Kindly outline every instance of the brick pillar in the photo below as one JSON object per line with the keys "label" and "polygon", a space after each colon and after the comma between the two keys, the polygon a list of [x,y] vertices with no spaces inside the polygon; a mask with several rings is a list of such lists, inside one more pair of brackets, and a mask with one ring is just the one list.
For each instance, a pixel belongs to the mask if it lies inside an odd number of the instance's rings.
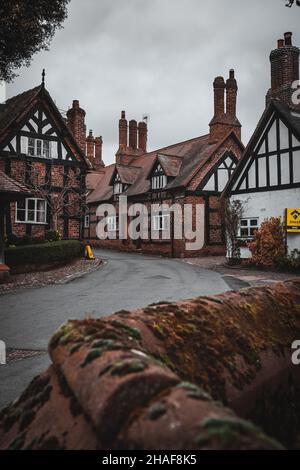
{"label": "brick pillar", "polygon": [[129,123],[129,147],[134,150],[138,149],[137,148],[137,121],[133,120],[132,119]]}
{"label": "brick pillar", "polygon": [[74,99],[73,103],[72,108],[68,110],[67,115],[67,120],[68,126],[75,138],[79,146],[85,155],[86,152],[86,134],[85,117],[86,113],[79,105],[79,101]]}
{"label": "brick pillar", "polygon": [[145,152],[147,151],[147,133],[148,135],[147,123],[143,121],[138,124],[138,147]]}

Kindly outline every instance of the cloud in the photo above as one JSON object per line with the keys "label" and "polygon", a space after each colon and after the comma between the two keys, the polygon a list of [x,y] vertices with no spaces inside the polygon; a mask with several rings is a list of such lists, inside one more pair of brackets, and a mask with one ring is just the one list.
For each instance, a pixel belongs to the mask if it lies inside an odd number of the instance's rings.
{"label": "cloud", "polygon": [[37,85],[41,80],[41,68],[46,68],[46,85],[60,109],[67,110],[73,99],[78,99],[87,113],[87,126],[104,139],[104,158],[107,164],[113,162],[118,142],[118,121],[121,109],[125,109],[129,119],[140,119],[144,113],[150,114],[149,133],[149,145],[151,149],[157,148],[206,133],[213,111],[212,83],[215,76],[228,74],[229,68],[235,68],[239,87],[238,116],[243,125],[243,140],[247,143],[264,108],[264,98],[270,82],[269,61],[268,57],[278,38],[286,31],[294,31],[294,43],[300,45],[299,23],[300,11],[286,8],[282,0],[254,0],[248,2],[237,0],[152,0],[71,0],[68,19],[63,29],[57,32],[48,52],[42,52],[35,56],[30,68],[22,68],[14,84],[7,88],[10,96]]}

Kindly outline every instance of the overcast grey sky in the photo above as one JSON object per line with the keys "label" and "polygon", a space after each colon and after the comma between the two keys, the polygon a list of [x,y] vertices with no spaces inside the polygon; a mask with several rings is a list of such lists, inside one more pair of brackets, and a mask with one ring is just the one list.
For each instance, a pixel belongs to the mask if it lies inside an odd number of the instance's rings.
{"label": "overcast grey sky", "polygon": [[46,86],[60,109],[68,110],[73,99],[79,99],[81,106],[87,111],[87,128],[104,138],[104,159],[107,164],[113,162],[118,143],[118,121],[121,109],[125,109],[128,119],[141,119],[144,113],[150,114],[149,131],[149,149],[158,148],[207,133],[208,125],[213,113],[212,81],[216,75],[227,76],[230,68],[235,68],[239,87],[238,116],[243,126],[243,142],[247,143],[264,107],[264,98],[270,82],[269,54],[285,31],[293,31],[295,44],[300,45],[300,7],[287,8],[283,5],[287,0],[77,0],[71,0],[68,17],[63,29],[57,32],[48,52],[41,52],[35,56],[30,68],[22,68],[17,79],[8,88],[8,97],[40,84],[42,67],[46,69]]}

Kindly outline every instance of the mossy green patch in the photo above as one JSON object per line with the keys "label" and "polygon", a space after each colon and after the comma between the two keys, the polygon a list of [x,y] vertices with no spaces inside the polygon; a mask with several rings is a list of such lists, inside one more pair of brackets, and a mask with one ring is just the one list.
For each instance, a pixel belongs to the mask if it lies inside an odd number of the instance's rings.
{"label": "mossy green patch", "polygon": [[80,365],[81,368],[83,368],[88,364],[89,364],[99,357],[100,357],[102,353],[102,349],[98,348],[94,348],[89,351]]}
{"label": "mossy green patch", "polygon": [[137,359],[125,359],[125,360],[117,362],[113,364],[110,370],[111,375],[120,375],[118,376],[126,375],[130,373],[135,373],[144,371],[148,366],[149,365],[145,362]]}
{"label": "mossy green patch", "polygon": [[141,334],[139,330],[139,329],[130,326],[117,320],[113,320],[112,323],[113,326],[120,329],[125,332],[134,339],[139,340],[141,340]]}

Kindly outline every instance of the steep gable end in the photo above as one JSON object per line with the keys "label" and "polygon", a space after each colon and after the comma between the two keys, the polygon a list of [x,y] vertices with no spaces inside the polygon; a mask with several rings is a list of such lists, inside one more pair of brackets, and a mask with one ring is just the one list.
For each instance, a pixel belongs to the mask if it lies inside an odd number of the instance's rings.
{"label": "steep gable end", "polygon": [[[281,112],[281,105],[274,105],[273,113],[266,114],[267,119],[259,125],[251,140],[252,144],[247,149],[238,168],[237,172],[231,185],[231,192],[236,194],[241,193],[261,191],[272,189],[279,189],[287,187],[295,187],[300,185],[300,142],[296,127],[292,124],[288,116]],[[290,109],[291,117],[293,112]],[[299,115],[299,124],[300,122],[300,113]]]}
{"label": "steep gable end", "polygon": [[204,192],[208,192],[219,193],[223,191],[235,169],[237,163],[237,159],[233,153],[229,152],[225,152],[222,158],[212,169],[207,175],[199,189],[203,190]]}
{"label": "steep gable end", "polygon": [[2,131],[2,135],[0,138],[0,150],[3,155],[20,155],[51,160],[68,160],[87,165],[87,161],[66,125],[62,116],[46,90],[39,88],[36,94],[31,96],[31,100],[23,100],[15,98],[8,100],[6,114],[7,114],[13,103],[18,103],[18,114],[11,115],[11,120]]}

